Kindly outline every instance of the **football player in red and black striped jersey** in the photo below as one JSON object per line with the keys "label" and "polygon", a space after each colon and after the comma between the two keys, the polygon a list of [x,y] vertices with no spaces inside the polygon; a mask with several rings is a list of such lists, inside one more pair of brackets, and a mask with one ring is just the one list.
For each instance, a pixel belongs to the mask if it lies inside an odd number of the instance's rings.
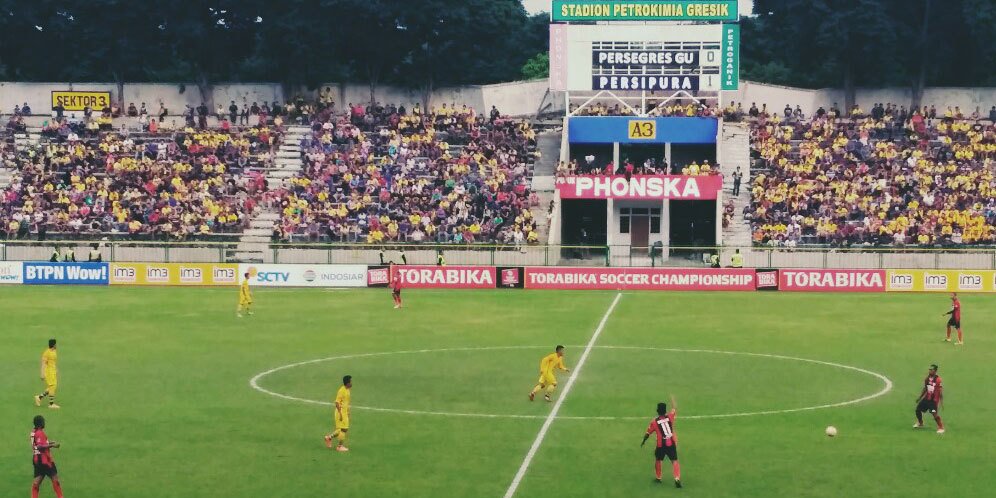
{"label": "football player in red and black striped jersey", "polygon": [[58,478],[57,469],[51,455],[50,449],[60,447],[60,443],[49,441],[44,431],[45,419],[39,415],[33,418],[34,430],[30,434],[33,455],[34,477],[31,490],[31,498],[38,498],[40,485],[45,477],[49,477],[57,497],[63,498],[62,488]]}
{"label": "football player in red and black striped jersey", "polygon": [[956,345],[963,345],[963,340],[962,329],[960,324],[961,316],[961,305],[956,293],[951,294],[952,308],[944,315],[951,315],[947,324],[946,331],[946,342],[951,342],[951,329],[953,325],[957,330],[958,341]]}
{"label": "football player in red and black striped jersey", "polygon": [[655,453],[655,482],[661,482],[662,474],[662,462],[666,456],[671,461],[675,486],[681,489],[680,474],[680,469],[677,452],[677,439],[673,427],[676,414],[676,405],[673,395],[671,399],[672,410],[668,412],[666,403],[660,402],[657,406],[657,417],[652,420],[641,442],[641,448],[652,434],[656,434],[657,443]]}
{"label": "football player in red and black striped jersey", "polygon": [[942,403],[943,396],[941,379],[937,374],[938,365],[932,364],[929,369],[928,374],[924,381],[924,387],[920,395],[917,400],[916,415],[917,421],[913,427],[918,428],[923,427],[922,413],[929,411],[933,416],[936,422],[938,428],[937,433],[942,435],[945,431],[941,418],[938,413]]}

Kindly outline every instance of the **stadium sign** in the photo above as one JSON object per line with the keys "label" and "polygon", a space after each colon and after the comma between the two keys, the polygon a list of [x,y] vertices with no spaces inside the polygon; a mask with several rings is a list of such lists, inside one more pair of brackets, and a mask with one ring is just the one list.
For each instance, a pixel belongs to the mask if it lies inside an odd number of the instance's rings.
{"label": "stadium sign", "polygon": [[23,263],[19,261],[0,261],[0,284],[19,284],[23,283]]}
{"label": "stadium sign", "polygon": [[563,267],[526,267],[525,272],[525,287],[529,289],[592,289],[615,290],[675,290],[698,291],[702,290],[755,291],[755,275],[753,269],[659,268],[585,268]]}
{"label": "stadium sign", "polygon": [[737,89],[739,76],[739,25],[679,25],[663,27],[658,25],[582,25],[550,24],[550,89],[557,91],[716,91]]}
{"label": "stadium sign", "polygon": [[111,92],[99,91],[51,91],[51,103],[53,111],[60,104],[65,111],[81,111],[88,107],[93,110],[98,111],[106,107],[110,107],[111,97]]}
{"label": "stadium sign", "polygon": [[819,269],[781,269],[779,273],[779,291],[811,291],[834,292],[882,292],[886,290],[886,270]]}
{"label": "stadium sign", "polygon": [[713,1],[652,1],[644,0],[622,1],[590,1],[553,0],[552,21],[734,21],[739,19],[737,0]]}
{"label": "stadium sign", "polygon": [[109,280],[108,264],[104,263],[47,263],[25,262],[23,266],[23,284],[32,284],[108,285]]}
{"label": "stadium sign", "polygon": [[251,286],[271,287],[367,287],[367,267],[363,265],[332,265],[324,264],[320,265],[302,264],[239,264],[238,269],[238,282],[245,280],[245,274],[248,272]]}
{"label": "stadium sign", "polygon": [[397,266],[393,269],[401,276],[402,288],[461,288],[465,289],[482,288],[496,288],[497,272],[495,267],[475,266],[404,266]]}
{"label": "stadium sign", "polygon": [[666,200],[707,200],[716,199],[722,188],[722,179],[721,175],[703,176],[646,175],[632,175],[628,178],[623,175],[604,176],[588,175],[579,175],[558,178],[556,188],[561,199],[567,199]]}
{"label": "stadium sign", "polygon": [[233,286],[237,284],[237,264],[187,263],[110,263],[110,285],[117,285],[214,286]]}
{"label": "stadium sign", "polygon": [[988,270],[939,270],[897,269],[899,270],[888,270],[887,287],[888,292],[996,292],[996,271]]}

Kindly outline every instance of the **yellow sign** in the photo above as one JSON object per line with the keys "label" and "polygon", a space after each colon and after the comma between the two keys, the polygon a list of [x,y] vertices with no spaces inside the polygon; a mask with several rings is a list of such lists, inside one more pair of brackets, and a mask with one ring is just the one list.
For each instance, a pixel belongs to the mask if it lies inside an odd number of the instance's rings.
{"label": "yellow sign", "polygon": [[656,138],[656,123],[652,120],[632,120],[628,122],[628,138],[632,140],[651,140]]}
{"label": "yellow sign", "polygon": [[185,263],[111,263],[110,268],[110,285],[156,285],[179,286],[233,286],[237,285],[238,264]]}
{"label": "yellow sign", "polygon": [[887,291],[896,292],[996,292],[996,271],[988,270],[915,270],[888,270],[887,275]]}
{"label": "yellow sign", "polygon": [[85,107],[89,107],[93,110],[98,112],[105,107],[110,107],[111,97],[111,92],[93,91],[52,91],[52,108],[55,109],[60,103],[65,111],[82,111]]}

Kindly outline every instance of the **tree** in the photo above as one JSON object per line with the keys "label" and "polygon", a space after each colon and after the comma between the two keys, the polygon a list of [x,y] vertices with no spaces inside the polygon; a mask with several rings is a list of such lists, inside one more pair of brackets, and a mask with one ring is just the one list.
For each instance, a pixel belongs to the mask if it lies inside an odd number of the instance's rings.
{"label": "tree", "polygon": [[527,80],[545,78],[549,76],[549,52],[544,52],[538,54],[526,61],[521,70],[522,77]]}

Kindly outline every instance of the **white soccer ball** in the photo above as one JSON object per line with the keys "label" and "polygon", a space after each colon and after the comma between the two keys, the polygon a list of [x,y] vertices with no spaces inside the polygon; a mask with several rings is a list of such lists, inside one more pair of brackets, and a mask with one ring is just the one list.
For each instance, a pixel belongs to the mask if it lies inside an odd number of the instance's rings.
{"label": "white soccer ball", "polygon": [[836,427],[832,426],[827,426],[825,430],[826,435],[829,437],[833,437],[837,435],[837,431]]}

